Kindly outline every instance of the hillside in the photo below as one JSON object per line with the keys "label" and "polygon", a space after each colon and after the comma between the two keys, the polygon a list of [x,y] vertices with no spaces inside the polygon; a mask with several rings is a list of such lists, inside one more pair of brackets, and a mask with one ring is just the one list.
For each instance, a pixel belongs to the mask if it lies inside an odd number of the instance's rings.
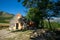
{"label": "hillside", "polygon": [[2,11],[0,11],[0,23],[9,23],[9,20],[15,15]]}

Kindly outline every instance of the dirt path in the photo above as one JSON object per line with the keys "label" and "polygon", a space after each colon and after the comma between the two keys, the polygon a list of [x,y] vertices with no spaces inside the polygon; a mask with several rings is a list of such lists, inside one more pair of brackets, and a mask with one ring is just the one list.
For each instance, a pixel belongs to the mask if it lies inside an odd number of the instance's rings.
{"label": "dirt path", "polygon": [[8,29],[3,29],[1,30],[0,31],[0,40],[29,40],[30,35],[31,31],[27,31],[21,32],[23,31],[19,32],[13,32],[6,30]]}
{"label": "dirt path", "polygon": [[18,34],[14,33],[13,33],[9,31],[6,30],[8,29],[4,29],[0,30],[0,39],[9,38],[11,37],[12,38]]}

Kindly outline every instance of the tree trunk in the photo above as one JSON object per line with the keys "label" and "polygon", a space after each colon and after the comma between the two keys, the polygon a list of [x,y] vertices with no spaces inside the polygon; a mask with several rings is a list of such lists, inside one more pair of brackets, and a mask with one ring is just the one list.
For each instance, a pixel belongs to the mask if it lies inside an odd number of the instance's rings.
{"label": "tree trunk", "polygon": [[51,31],[52,29],[50,21],[50,18],[48,18],[48,22],[50,29]]}
{"label": "tree trunk", "polygon": [[41,24],[41,29],[45,27],[44,26],[43,18],[41,18],[41,22],[40,26]]}

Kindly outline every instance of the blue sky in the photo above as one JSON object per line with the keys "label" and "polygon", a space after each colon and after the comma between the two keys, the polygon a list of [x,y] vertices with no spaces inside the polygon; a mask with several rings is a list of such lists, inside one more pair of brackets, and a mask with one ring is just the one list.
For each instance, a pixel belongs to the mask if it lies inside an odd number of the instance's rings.
{"label": "blue sky", "polygon": [[21,4],[23,3],[18,3],[18,1],[16,0],[0,0],[0,11],[4,11],[12,14],[16,14],[19,13],[23,15],[24,17],[26,13],[25,11],[28,10]]}
{"label": "blue sky", "polygon": [[[0,0],[0,11],[5,11],[5,12],[11,13],[11,14],[16,14],[19,13],[22,14],[24,16],[26,15],[26,12],[25,12],[27,9],[22,5],[22,3],[19,2],[17,2],[17,0]],[[57,0],[55,0],[53,1],[54,2],[54,1],[57,2]],[[52,0],[51,1],[52,1]]]}

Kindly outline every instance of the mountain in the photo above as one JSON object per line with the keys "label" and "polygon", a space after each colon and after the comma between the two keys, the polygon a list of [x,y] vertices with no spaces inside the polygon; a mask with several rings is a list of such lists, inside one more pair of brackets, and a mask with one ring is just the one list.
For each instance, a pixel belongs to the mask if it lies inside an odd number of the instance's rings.
{"label": "mountain", "polygon": [[7,12],[1,11],[0,12],[0,23],[9,23],[9,21],[14,15]]}

